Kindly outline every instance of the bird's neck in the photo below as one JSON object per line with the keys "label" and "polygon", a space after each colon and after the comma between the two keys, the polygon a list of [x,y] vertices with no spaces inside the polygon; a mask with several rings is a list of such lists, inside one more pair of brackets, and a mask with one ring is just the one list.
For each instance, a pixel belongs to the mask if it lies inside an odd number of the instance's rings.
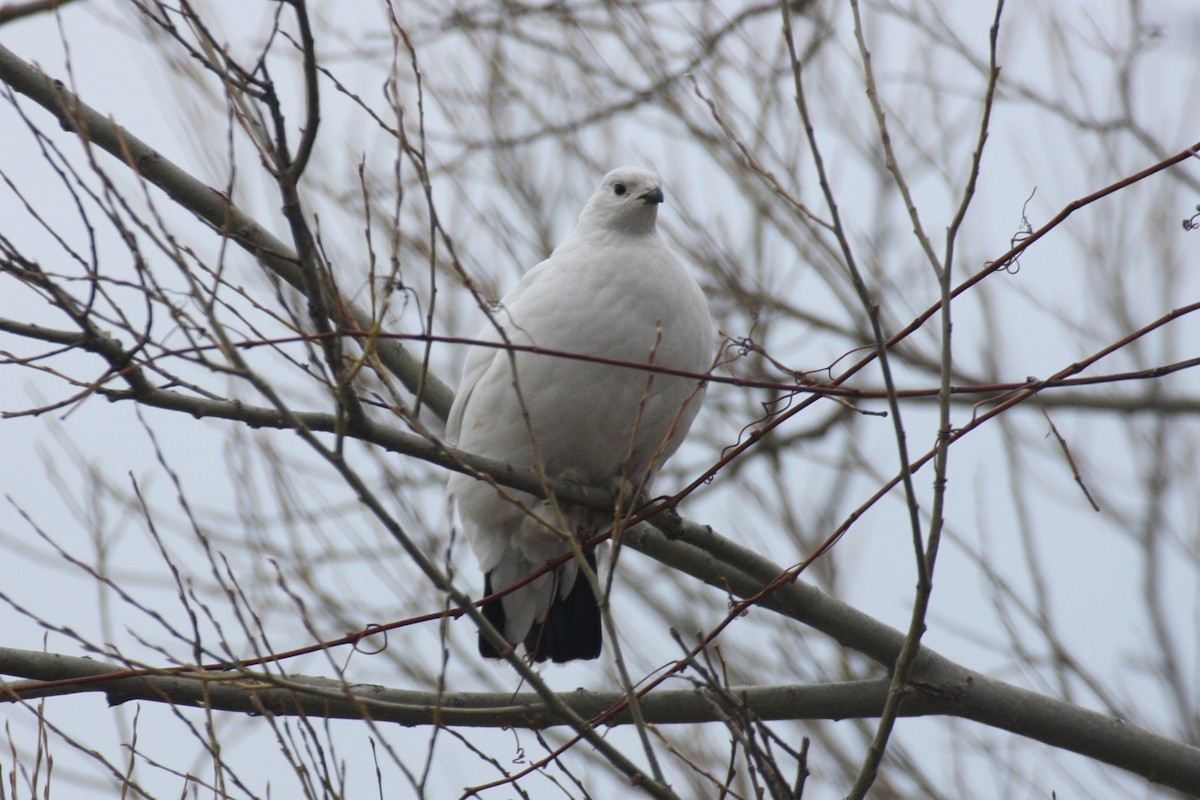
{"label": "bird's neck", "polygon": [[577,226],[570,236],[556,248],[555,253],[559,253],[582,249],[624,247],[633,246],[644,247],[652,240],[657,240],[657,233],[652,220],[649,225],[643,226],[613,228],[601,226],[581,225]]}

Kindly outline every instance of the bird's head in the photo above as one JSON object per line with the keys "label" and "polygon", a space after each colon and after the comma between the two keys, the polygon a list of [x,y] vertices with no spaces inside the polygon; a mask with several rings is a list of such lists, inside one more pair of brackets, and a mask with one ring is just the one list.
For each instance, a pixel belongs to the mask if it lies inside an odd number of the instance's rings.
{"label": "bird's head", "polygon": [[592,227],[634,233],[647,233],[654,231],[658,207],[664,200],[661,178],[655,172],[633,167],[620,167],[609,172],[589,200],[579,218],[580,227]]}

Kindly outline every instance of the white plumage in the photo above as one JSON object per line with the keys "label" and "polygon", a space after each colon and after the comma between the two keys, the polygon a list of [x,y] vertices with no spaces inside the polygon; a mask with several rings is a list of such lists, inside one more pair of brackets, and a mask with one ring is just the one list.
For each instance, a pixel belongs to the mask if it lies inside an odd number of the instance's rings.
{"label": "white plumage", "polygon": [[[698,283],[656,232],[656,215],[664,196],[658,174],[624,166],[609,173],[587,203],[569,237],[518,282],[477,338],[503,342],[497,324],[511,343],[697,372],[709,369],[713,336],[707,303]],[[679,446],[700,407],[704,387],[693,379],[552,356],[476,346],[470,351],[447,425],[447,440],[462,450],[526,468],[534,467],[539,456],[546,475],[610,487],[622,479],[642,490]],[[560,661],[597,657],[601,642],[599,613],[593,592],[573,561],[483,609],[512,644],[523,642],[533,658]],[[562,535],[539,523],[488,483],[456,473],[447,486],[484,573],[487,592],[506,588],[570,549]],[[568,507],[563,509],[572,535],[586,539],[609,525],[612,515]],[[509,493],[546,520],[555,520],[548,502],[510,489]],[[480,637],[480,651],[487,657],[499,655]]]}

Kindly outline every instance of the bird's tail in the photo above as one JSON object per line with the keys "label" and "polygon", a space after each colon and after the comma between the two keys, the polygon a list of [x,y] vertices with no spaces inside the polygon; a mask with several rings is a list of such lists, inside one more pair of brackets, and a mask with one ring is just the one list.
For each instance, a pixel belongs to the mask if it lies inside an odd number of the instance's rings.
{"label": "bird's tail", "polygon": [[[527,652],[537,663],[549,659],[556,663],[593,659],[600,655],[603,639],[600,609],[590,581],[578,570],[572,570],[575,574],[573,584],[564,597],[557,583],[562,577],[562,569],[555,572],[550,605],[543,619],[534,622],[523,640]],[[487,620],[499,631],[506,631],[506,617],[502,597],[483,605],[481,610]],[[481,634],[478,641],[480,655],[489,658],[499,658],[500,654]],[[485,574],[485,596],[493,593],[492,571]],[[594,573],[596,566],[595,555],[590,551],[584,554],[587,563]]]}

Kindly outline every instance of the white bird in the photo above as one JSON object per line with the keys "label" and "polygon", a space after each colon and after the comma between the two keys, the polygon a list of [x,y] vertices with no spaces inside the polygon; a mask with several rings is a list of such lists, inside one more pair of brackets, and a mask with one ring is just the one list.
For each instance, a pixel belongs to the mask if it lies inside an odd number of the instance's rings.
{"label": "white bird", "polygon": [[[656,231],[657,210],[664,197],[660,176],[647,170],[623,167],[608,173],[585,206],[572,233],[507,294],[477,338],[552,350],[701,373],[711,366],[713,328],[702,288]],[[447,422],[447,441],[465,451],[528,469],[540,465],[546,476],[644,493],[654,475],[681,444],[700,407],[705,385],[696,379],[543,354],[475,346],[468,355],[459,389]],[[509,587],[571,549],[566,534],[584,540],[610,527],[613,515],[567,506],[558,521],[549,502],[514,490],[506,490],[464,474],[454,474],[447,487],[485,576],[485,595]],[[601,617],[593,587],[575,559],[483,608],[484,615],[514,646],[521,642],[532,659],[560,662],[598,657],[602,645]],[[479,648],[483,656],[496,659],[500,654],[480,635]],[[595,570],[596,556],[587,552],[585,561]]]}

